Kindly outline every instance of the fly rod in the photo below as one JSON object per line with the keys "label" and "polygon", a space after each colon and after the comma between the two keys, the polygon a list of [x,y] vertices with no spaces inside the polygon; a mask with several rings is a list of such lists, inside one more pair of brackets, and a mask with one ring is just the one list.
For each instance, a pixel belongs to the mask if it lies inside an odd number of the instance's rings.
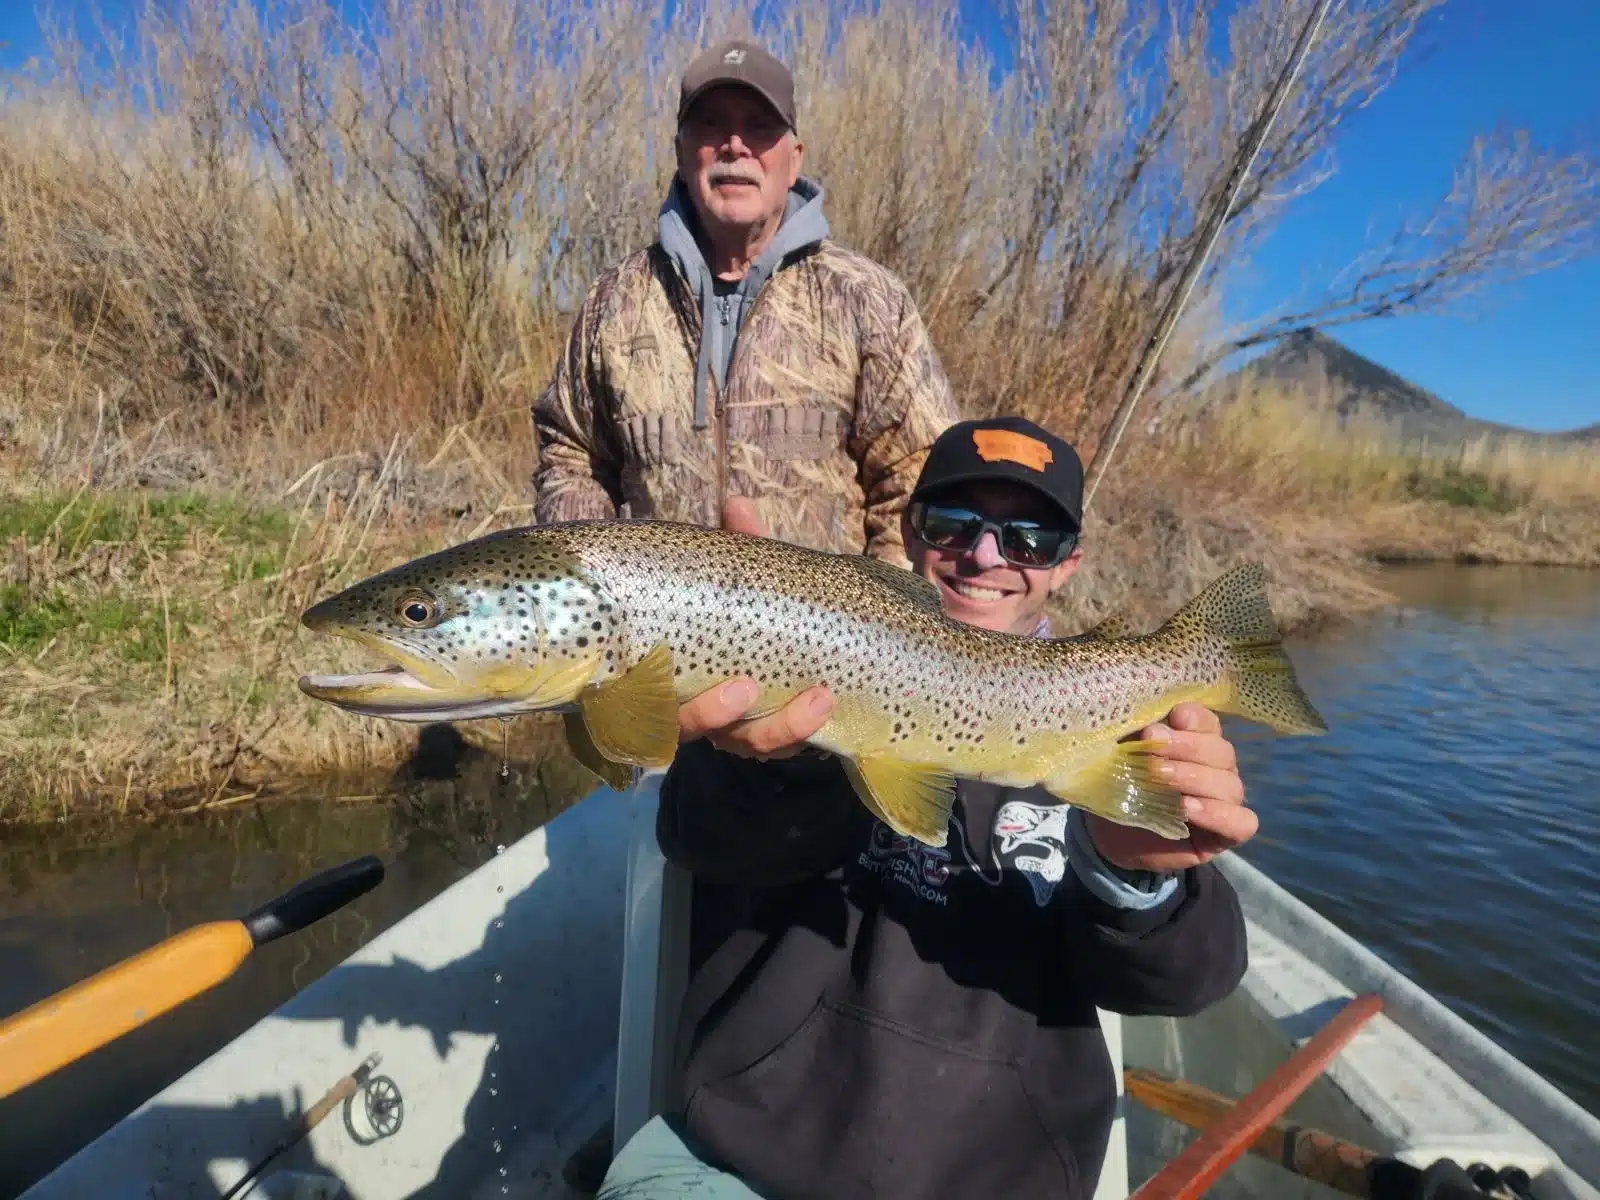
{"label": "fly rod", "polygon": [[1320,0],[1301,32],[1293,53],[1274,86],[1262,113],[1257,117],[1231,167],[1231,178],[1205,225],[1201,241],[1167,300],[1153,333],[1144,348],[1128,390],[1101,437],[1087,474],[1083,507],[1086,514],[1096,490],[1107,471],[1111,457],[1157,365],[1199,275],[1209,257],[1249,171],[1300,70],[1315,37],[1333,0]]}

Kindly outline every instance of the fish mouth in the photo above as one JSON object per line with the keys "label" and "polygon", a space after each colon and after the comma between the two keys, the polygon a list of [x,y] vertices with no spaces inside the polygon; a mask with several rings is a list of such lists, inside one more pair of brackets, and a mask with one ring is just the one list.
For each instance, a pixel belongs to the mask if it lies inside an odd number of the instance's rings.
{"label": "fish mouth", "polygon": [[308,696],[357,715],[420,723],[518,715],[528,711],[522,697],[464,683],[446,670],[375,635],[340,626],[312,608],[302,622],[318,632],[355,642],[390,661],[380,668],[349,674],[307,674],[298,679],[300,690]]}
{"label": "fish mouth", "polygon": [[468,679],[382,636],[329,621],[320,624],[319,632],[354,641],[390,661],[381,668],[349,674],[303,675],[298,682],[302,693],[356,715],[419,723],[429,723],[512,717],[536,713],[561,713],[576,710],[575,695],[597,664],[597,660],[580,660],[569,665],[509,663],[476,667]]}
{"label": "fish mouth", "polygon": [[369,671],[342,675],[304,675],[298,681],[302,693],[353,714],[407,722],[424,723],[516,716],[543,709],[544,705],[531,708],[525,696],[503,695],[458,687],[446,689],[433,686],[402,665],[396,664]]}

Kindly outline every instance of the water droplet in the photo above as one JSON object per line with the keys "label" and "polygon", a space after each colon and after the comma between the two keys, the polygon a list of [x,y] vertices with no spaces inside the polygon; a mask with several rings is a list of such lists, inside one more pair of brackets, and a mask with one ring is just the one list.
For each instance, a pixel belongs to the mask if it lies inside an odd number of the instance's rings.
{"label": "water droplet", "polygon": [[504,854],[506,847],[504,844],[497,844],[495,850],[496,855]]}
{"label": "water droplet", "polygon": [[502,1177],[506,1177],[508,1174],[508,1168],[502,1166],[499,1171],[499,1172]]}
{"label": "water droplet", "polygon": [[503,929],[504,925],[503,919],[499,919],[497,918],[494,923],[494,928],[499,929]]}
{"label": "water droplet", "polygon": [[502,982],[503,978],[501,973],[497,972],[494,976],[494,980],[497,984]]}
{"label": "water droplet", "polygon": [[491,1087],[489,1090],[492,1097],[498,1095],[498,1089]]}
{"label": "water droplet", "polygon": [[502,715],[499,719],[502,729],[502,759],[500,767],[500,776],[503,780],[509,776],[508,762],[508,738],[509,728],[513,718]]}
{"label": "water droplet", "polygon": [[497,1138],[493,1144],[493,1149],[496,1154],[499,1154],[503,1152],[502,1144]]}

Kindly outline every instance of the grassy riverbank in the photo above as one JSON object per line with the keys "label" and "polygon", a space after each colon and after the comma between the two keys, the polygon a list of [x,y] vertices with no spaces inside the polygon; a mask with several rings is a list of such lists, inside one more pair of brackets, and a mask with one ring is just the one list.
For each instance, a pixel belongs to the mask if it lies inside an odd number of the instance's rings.
{"label": "grassy riverbank", "polygon": [[[296,617],[314,596],[419,552],[529,518],[533,447],[527,411],[567,333],[572,305],[598,273],[649,239],[669,173],[677,75],[706,35],[751,25],[755,11],[603,0],[584,7],[467,0],[442,20],[433,6],[387,0],[371,29],[353,38],[334,6],[298,1],[265,22],[253,7],[185,0],[140,8],[127,46],[56,44],[39,64],[0,79],[0,821],[222,803],[289,775],[384,766],[407,756],[415,729],[343,717],[300,696],[296,675],[352,661],[341,646],[310,643]],[[969,412],[1024,411],[1075,439],[1089,457],[1193,243],[1192,199],[1210,194],[1271,83],[1259,65],[1283,54],[1281,4],[1250,0],[1220,38],[1203,8],[1174,10],[1172,30],[1128,7],[1015,5],[1016,37],[1036,50],[999,70],[944,6],[833,0],[776,15],[760,34],[795,65],[809,174],[824,183],[833,235],[889,266],[907,285]],[[1384,602],[1366,567],[1385,555],[1600,563],[1600,484],[1591,458],[1468,448],[1426,458],[1315,416],[1305,397],[1261,394],[1219,413],[1130,428],[1089,530],[1090,562],[1064,601],[1067,628],[1116,609],[1153,623],[1229,564],[1251,555],[1270,563],[1284,622],[1294,627]],[[1341,120],[1380,92],[1433,0],[1405,0],[1380,12],[1354,9],[1319,38],[1215,250],[1216,262],[1247,251],[1278,219],[1281,198],[1306,192]],[[1402,313],[1411,290],[1438,298],[1582,223],[1583,173],[1558,156],[1492,139],[1467,149],[1460,217],[1498,249],[1461,267],[1447,246],[1404,247],[1422,277],[1345,304]],[[1167,349],[1152,395],[1208,357],[1222,297],[1203,282]],[[516,724],[513,753],[555,754],[545,723]],[[495,724],[470,737],[497,748]]]}
{"label": "grassy riverbank", "polygon": [[[83,811],[144,813],[229,802],[286,777],[393,767],[414,751],[416,728],[341,715],[300,695],[298,674],[365,662],[359,652],[311,638],[296,620],[309,601],[365,574],[450,542],[528,519],[528,497],[510,481],[526,477],[530,451],[525,415],[417,431],[366,452],[304,465],[247,449],[254,470],[221,471],[183,487],[137,485],[167,460],[235,462],[247,435],[177,442],[126,426],[71,454],[50,453],[58,432],[76,427],[64,405],[12,424],[0,513],[0,821],[51,819]],[[1212,418],[1186,420],[1130,440],[1091,517],[1087,565],[1062,600],[1063,626],[1076,629],[1116,608],[1152,625],[1230,563],[1257,556],[1271,565],[1276,609],[1291,630],[1386,603],[1371,566],[1386,557],[1600,565],[1600,466],[1591,452],[1469,447],[1427,458],[1404,455],[1374,427],[1338,430],[1302,397],[1264,393],[1238,401]],[[512,727],[512,756],[526,762],[567,757],[550,724],[528,718]],[[497,752],[502,731],[492,721],[462,728],[471,742]],[[97,485],[81,469],[98,455],[123,482]]]}

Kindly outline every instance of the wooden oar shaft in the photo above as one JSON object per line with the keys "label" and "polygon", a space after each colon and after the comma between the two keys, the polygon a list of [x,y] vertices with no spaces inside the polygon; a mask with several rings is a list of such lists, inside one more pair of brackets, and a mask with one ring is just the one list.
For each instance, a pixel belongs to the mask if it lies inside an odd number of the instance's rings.
{"label": "wooden oar shaft", "polygon": [[40,1001],[0,1023],[0,1099],[11,1094],[155,1018],[229,977],[253,950],[253,942],[244,924],[236,920],[205,923],[187,930]]}
{"label": "wooden oar shaft", "polygon": [[[1383,1159],[1379,1154],[1321,1131],[1279,1120],[1272,1123],[1247,1146],[1247,1152],[1346,1194],[1371,1200],[1369,1165]],[[1233,1110],[1235,1100],[1192,1083],[1140,1069],[1127,1069],[1124,1074],[1126,1092],[1148,1108],[1199,1131],[1207,1130]]]}
{"label": "wooden oar shaft", "polygon": [[1248,1147],[1282,1115],[1381,1007],[1381,998],[1374,993],[1357,997],[1295,1053],[1135,1192],[1132,1200],[1196,1200]]}

